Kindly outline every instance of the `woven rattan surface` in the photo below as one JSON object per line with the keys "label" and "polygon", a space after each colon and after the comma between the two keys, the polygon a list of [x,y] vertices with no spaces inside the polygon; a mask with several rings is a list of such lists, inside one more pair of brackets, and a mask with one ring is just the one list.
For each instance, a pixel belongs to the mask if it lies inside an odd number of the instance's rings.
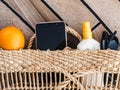
{"label": "woven rattan surface", "polygon": [[[119,70],[120,64],[120,51],[113,51],[109,50],[103,51],[100,50],[96,51],[84,51],[68,49],[66,49],[62,51],[52,51],[28,50],[10,51],[0,50],[0,72],[1,72],[0,76],[2,80],[1,81],[1,87],[6,89],[3,90],[7,90],[9,88],[13,90],[17,88],[20,89],[20,88],[32,90],[38,90],[42,89],[46,90],[51,88],[54,90],[58,90],[71,88],[73,90],[77,89],[86,90],[92,90],[97,89],[95,90],[101,89],[103,90],[109,88],[109,89],[116,88],[116,90],[119,90],[119,78],[120,68]],[[63,79],[63,81],[60,80],[52,81],[53,78],[51,78],[50,84],[48,79],[47,75],[49,76],[53,74],[43,74],[46,73],[53,73],[53,72],[60,75],[59,78]],[[105,71],[107,74],[107,78],[109,74],[112,74],[111,83],[106,82],[105,87],[103,84],[104,75]],[[91,76],[91,83],[95,80],[95,76],[94,76],[96,73],[96,82],[98,82],[97,80],[99,76],[98,76],[101,72],[102,76],[99,82],[102,84],[89,84],[90,74]],[[115,74],[117,75],[116,79],[116,83],[113,85],[113,78]],[[45,84],[44,80],[40,81],[40,77],[41,75],[41,79],[45,78],[46,75]],[[65,76],[61,77],[61,72]],[[56,74],[54,78],[58,77],[56,76]]]}
{"label": "woven rattan surface", "polygon": [[0,67],[1,65],[0,71],[35,71],[46,71],[44,70],[51,71],[60,71],[61,69],[61,68],[67,71],[71,71],[88,70],[102,70],[116,71],[119,69],[120,65],[120,52],[118,51],[113,51],[109,50],[105,51],[83,51],[75,50],[53,51],[48,51],[32,50],[28,50],[10,51],[0,50]]}

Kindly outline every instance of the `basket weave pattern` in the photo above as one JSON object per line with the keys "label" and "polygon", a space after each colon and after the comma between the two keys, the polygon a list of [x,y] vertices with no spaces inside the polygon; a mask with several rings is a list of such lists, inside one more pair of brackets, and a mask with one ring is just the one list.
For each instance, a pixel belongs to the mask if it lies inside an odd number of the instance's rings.
{"label": "basket weave pattern", "polygon": [[[66,50],[66,49],[62,51],[52,51],[28,50],[10,51],[0,50],[0,73],[0,80],[1,86],[4,90],[11,89],[13,90],[18,88],[18,89],[22,88],[23,89],[33,89],[37,90],[44,89],[51,89],[49,88],[56,90],[66,89],[70,88],[74,90],[75,89],[88,90],[88,88],[91,88],[91,90],[96,89],[100,89],[115,88],[119,90],[118,88],[120,88],[119,84],[120,62],[119,57],[120,59],[120,52],[118,51],[113,51],[109,50],[105,51],[88,51],[70,50]],[[105,86],[101,87],[97,86],[97,84],[89,86],[90,85],[84,84],[88,82],[88,78],[87,78],[91,73],[91,75],[95,73],[102,73],[103,77],[105,72],[113,74],[112,75],[113,78],[115,73],[116,75],[117,73],[116,84],[114,85],[112,84],[113,80],[112,78],[110,85],[108,85],[107,81]],[[53,73],[54,71],[55,75],[54,79],[59,76],[59,78],[62,78],[63,78],[63,82],[59,79],[58,81],[56,80],[52,81],[53,78],[49,81],[48,75],[50,77],[52,77]],[[65,74],[63,75],[65,76],[61,77],[61,74]],[[50,75],[44,73],[48,73],[49,71]],[[46,78],[45,81],[41,79]],[[101,81],[101,86],[102,84],[102,79]],[[56,75],[59,74],[58,76]],[[86,79],[87,81],[84,80]],[[44,82],[46,81],[47,83]]]}

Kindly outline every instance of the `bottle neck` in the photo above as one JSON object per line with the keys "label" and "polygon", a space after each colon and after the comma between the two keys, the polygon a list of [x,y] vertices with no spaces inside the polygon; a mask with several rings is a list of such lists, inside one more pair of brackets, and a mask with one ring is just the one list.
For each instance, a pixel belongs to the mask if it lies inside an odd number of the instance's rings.
{"label": "bottle neck", "polygon": [[90,22],[86,21],[88,22],[83,22],[82,25],[82,31],[83,39],[92,39],[93,37],[92,38],[92,33],[90,25]]}
{"label": "bottle neck", "polygon": [[83,39],[93,39],[92,34],[93,33],[87,33],[83,34]]}

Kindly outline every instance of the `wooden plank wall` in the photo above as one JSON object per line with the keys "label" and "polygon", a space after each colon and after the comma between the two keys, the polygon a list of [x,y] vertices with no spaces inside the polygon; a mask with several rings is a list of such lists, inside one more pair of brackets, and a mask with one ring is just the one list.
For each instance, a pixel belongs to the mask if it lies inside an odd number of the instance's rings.
{"label": "wooden plank wall", "polygon": [[[24,33],[26,37],[26,41],[28,41],[31,36],[33,35],[35,28],[36,23],[40,22],[49,21],[59,21],[59,20],[46,6],[41,0],[4,0],[0,1],[0,29],[9,25],[14,25],[20,28]],[[67,24],[81,34],[81,22],[84,21],[89,20],[91,23],[92,28],[98,21],[90,12],[80,1],[81,0],[43,0],[46,2],[56,11]],[[106,0],[88,0],[88,2],[96,11],[105,21],[110,27],[113,31],[116,30],[120,33],[118,29],[119,28],[120,28],[120,22],[119,14],[120,16],[120,11],[118,8],[118,7],[120,4],[117,0],[110,0],[113,2],[109,2],[109,0],[105,1]],[[94,38],[98,40],[99,42],[101,39],[101,35],[103,30],[105,30],[103,26],[101,25],[93,31],[94,37]],[[10,6],[14,11],[18,13],[18,15],[16,15],[12,10],[11,12]],[[113,6],[110,8],[110,4],[114,4],[115,6],[115,7]],[[25,20],[27,23],[27,24],[21,20],[21,18]],[[112,15],[108,17],[107,16],[107,15],[106,14]],[[102,6],[99,6],[102,5],[103,9],[99,8]],[[100,11],[104,9],[105,7],[105,11]],[[110,9],[109,9],[107,10],[106,6]],[[110,11],[111,8],[114,11]],[[111,21],[110,18],[113,18]],[[119,39],[120,39],[120,37],[118,34]],[[116,18],[114,21],[115,16]],[[99,5],[98,3],[101,3]],[[20,15],[20,17],[17,16]],[[112,17],[113,14],[114,17]],[[8,7],[9,5],[10,7]],[[116,9],[117,7],[117,11]],[[115,15],[114,14],[115,11]],[[110,3],[107,3],[108,2]]]}
{"label": "wooden plank wall", "polygon": [[[98,24],[98,21],[80,1],[81,0],[44,0],[51,6],[52,6],[57,13],[72,27],[81,34],[81,22],[84,21],[89,20],[91,23],[92,28],[97,22]],[[98,15],[99,16],[103,19],[103,20],[108,26],[111,30],[113,33],[116,29],[118,31],[117,34],[117,35],[120,41],[120,29],[119,31],[120,25],[120,16],[119,18],[120,14],[120,9],[119,11],[120,5],[120,1],[118,0],[85,0]],[[101,40],[101,39],[102,34],[101,36],[103,30],[105,30],[105,29],[101,24],[93,33],[95,38],[99,41]]]}

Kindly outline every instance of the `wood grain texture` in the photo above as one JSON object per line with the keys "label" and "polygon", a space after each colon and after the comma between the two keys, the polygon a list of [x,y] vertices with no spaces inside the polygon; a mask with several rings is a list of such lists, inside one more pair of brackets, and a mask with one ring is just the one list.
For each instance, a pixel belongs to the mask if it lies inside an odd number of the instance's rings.
{"label": "wood grain texture", "polygon": [[35,25],[39,22],[43,22],[45,20],[43,18],[38,12],[35,8],[30,1],[31,0],[23,0],[17,1],[19,0],[14,0],[14,1],[17,5],[26,18],[34,29],[35,29]]}
{"label": "wood grain texture", "polygon": [[30,0],[33,4],[34,6],[40,14],[44,19],[46,21],[59,21],[59,20],[46,6],[41,2],[43,1],[37,0]]}
{"label": "wood grain texture", "polygon": [[14,0],[4,0],[6,3],[10,5],[10,7],[12,7],[21,17],[22,15],[22,18],[28,22],[30,24],[26,17],[25,17],[23,13],[17,5]]}
{"label": "wood grain texture", "polygon": [[106,29],[101,25],[99,25],[93,32],[93,36],[97,41],[101,42],[102,34],[102,32]]}
{"label": "wood grain texture", "polygon": [[1,29],[7,26],[11,25],[15,25],[15,26],[20,28],[23,32],[25,35],[26,41],[30,40],[29,39],[33,34],[33,33],[30,29],[30,28],[25,25],[12,11],[9,11],[11,10],[7,8],[4,4],[0,2],[0,8],[1,6],[0,11],[0,29]]}
{"label": "wood grain texture", "polygon": [[35,26],[37,22],[42,22],[45,20],[43,18],[35,8],[31,2],[29,1],[31,0],[23,0],[17,1],[19,0],[5,0],[5,2],[6,2],[20,15],[23,19],[27,21],[27,23],[29,23],[35,30]]}
{"label": "wood grain texture", "polygon": [[80,1],[81,0],[44,0],[63,18],[64,19],[66,23],[75,29],[80,33],[81,33],[81,22],[84,21],[90,21],[92,26],[96,24],[98,22],[94,16],[90,13],[88,9],[84,6],[83,5]]}
{"label": "wood grain texture", "polygon": [[[16,3],[16,0],[5,0],[5,2],[9,4],[23,19],[30,25],[33,26],[31,27],[35,29],[35,24],[38,22],[42,22],[45,20],[43,18],[35,8],[33,4],[32,4],[30,0],[24,0],[26,1],[22,0],[18,2],[18,0]],[[22,7],[26,2],[28,5],[23,7],[22,9]],[[25,14],[28,12],[29,12],[29,15]]]}
{"label": "wood grain texture", "polygon": [[[91,27],[93,27],[98,21],[91,13],[80,1],[81,0],[44,0],[63,18],[63,19],[69,26],[73,28],[78,32],[81,34],[81,22],[84,21],[90,21],[91,23]],[[19,15],[23,18],[35,29],[35,27],[36,23],[40,22],[49,21],[58,21],[59,19],[43,4],[41,0],[5,0]],[[120,27],[120,20],[119,16],[120,14],[120,10],[118,9],[120,4],[117,0],[111,0],[109,3],[109,0],[106,1],[102,0],[86,0],[97,13],[113,31],[117,30],[118,32],[117,36],[118,36],[120,40],[119,32],[120,33],[119,29]],[[0,21],[6,20],[6,21],[1,23],[0,28],[1,28],[12,22],[13,23],[14,21],[15,25],[19,26],[23,28],[22,25],[25,25],[25,27],[29,28],[21,21],[19,21],[21,23],[15,23],[16,19],[17,18],[18,18],[17,20],[19,20],[19,18],[11,12],[13,15],[14,16],[9,15],[10,12],[6,12],[8,13],[7,15],[9,16],[5,16],[6,15],[5,11],[8,9],[3,10],[4,7],[7,8],[4,6],[3,8],[3,5],[0,9],[0,16]],[[96,38],[99,42],[101,39],[101,35],[103,30],[105,30],[101,24],[93,33],[95,40]],[[24,29],[25,30],[23,31],[28,33],[30,29]],[[15,20],[11,20],[14,18],[15,18]],[[27,35],[29,38],[28,34]],[[112,5],[113,4],[115,5]],[[109,7],[110,6],[112,7]],[[4,19],[3,17],[4,16]],[[21,24],[22,23],[24,24]]]}
{"label": "wood grain texture", "polygon": [[119,38],[120,41],[120,34],[119,36],[120,32],[120,29],[119,31],[120,27],[120,8],[119,10],[120,6],[120,1],[118,0],[85,0],[94,10],[98,15],[101,19],[102,17],[102,19],[107,25],[111,30],[112,31],[114,32],[116,30],[118,32],[117,35]]}
{"label": "wood grain texture", "polygon": [[[62,17],[67,24],[73,28],[80,34],[81,34],[81,23],[84,21],[90,21],[91,23],[91,29],[96,23],[97,25],[98,21],[93,15],[82,3],[82,2],[79,1],[81,0],[58,0],[60,1],[56,0],[45,0],[58,14]],[[102,33],[103,29],[103,27],[101,24],[98,28],[97,27],[93,33],[94,38],[99,41],[101,41],[101,34],[100,33]],[[100,34],[100,36],[98,36],[99,34]]]}

